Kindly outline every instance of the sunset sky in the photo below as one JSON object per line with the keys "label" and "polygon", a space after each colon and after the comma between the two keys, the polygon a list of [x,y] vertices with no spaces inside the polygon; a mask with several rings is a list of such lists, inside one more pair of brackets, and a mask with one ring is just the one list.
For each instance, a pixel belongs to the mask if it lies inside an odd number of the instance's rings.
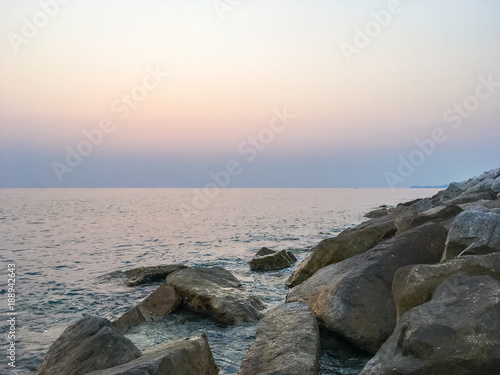
{"label": "sunset sky", "polygon": [[[500,166],[499,128],[500,112],[500,3],[495,0],[401,0],[397,13],[387,13],[392,1],[270,0],[244,0],[233,6],[230,1],[158,0],[72,0],[63,5],[54,0],[0,0],[0,187],[202,187],[232,159],[238,162],[240,170],[227,187],[388,187],[387,172],[397,175],[402,156],[406,161],[418,148],[415,142],[431,137],[435,129],[443,129],[445,139],[395,186],[436,185],[463,179]],[[108,121],[108,130],[91,150],[73,166],[67,165],[68,152],[87,140],[83,132],[94,134],[102,122]],[[357,27],[364,31],[368,24],[369,46],[356,47]],[[359,51],[347,59],[341,45],[355,46]],[[474,109],[458,116],[454,103]],[[250,138],[261,135],[266,142],[253,147]],[[290,116],[283,121],[276,112],[286,111]],[[376,23],[373,11],[387,24]]]}

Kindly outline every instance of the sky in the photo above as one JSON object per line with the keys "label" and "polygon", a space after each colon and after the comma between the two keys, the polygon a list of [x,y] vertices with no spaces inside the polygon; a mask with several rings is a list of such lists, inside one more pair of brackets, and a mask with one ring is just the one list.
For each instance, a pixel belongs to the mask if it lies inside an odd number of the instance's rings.
{"label": "sky", "polygon": [[439,185],[462,180],[500,166],[499,128],[500,112],[500,2],[493,0],[392,0],[388,1],[274,0],[63,0],[0,0],[0,187],[203,187],[212,182],[221,187],[408,187],[414,185]]}

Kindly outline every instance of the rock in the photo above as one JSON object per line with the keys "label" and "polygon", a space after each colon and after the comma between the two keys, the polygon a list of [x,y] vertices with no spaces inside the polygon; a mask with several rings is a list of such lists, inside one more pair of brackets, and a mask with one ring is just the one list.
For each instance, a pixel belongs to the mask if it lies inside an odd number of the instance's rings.
{"label": "rock", "polygon": [[284,269],[289,267],[294,264],[297,260],[293,254],[284,250],[267,255],[254,257],[250,262],[250,266],[252,270],[259,271],[272,271]]}
{"label": "rock", "polygon": [[221,267],[213,267],[209,268],[192,268],[180,270],[170,274],[166,281],[167,285],[173,286],[182,299],[182,306],[188,310],[205,314],[210,316],[219,322],[225,324],[232,324],[257,321],[261,316],[260,310],[264,309],[263,304],[255,297],[247,293],[243,288],[238,280],[228,271]]}
{"label": "rock", "polygon": [[300,303],[289,303],[271,310],[266,313],[259,324],[255,340],[252,344],[240,368],[239,375],[271,374],[276,375],[318,375],[320,371],[319,363],[320,353],[320,340],[318,324],[315,315],[307,306]]}
{"label": "rock", "polygon": [[141,353],[130,340],[120,334],[107,319],[88,316],[69,326],[50,347],[41,366],[35,375],[78,375],[123,364],[140,357]]}
{"label": "rock", "polygon": [[378,209],[371,211],[364,215],[365,217],[370,218],[377,218],[381,217],[386,216],[389,214],[388,210],[385,208],[380,208],[382,209]]}
{"label": "rock", "polygon": [[339,262],[362,253],[375,246],[382,241],[393,236],[397,230],[394,220],[388,216],[377,219],[370,220],[359,225],[355,228],[341,232],[338,236],[321,241],[316,247],[311,255],[298,265],[285,284],[290,287],[298,285],[306,280],[310,277],[317,271],[325,266]]}
{"label": "rock", "polygon": [[124,332],[133,327],[146,322],[153,322],[169,314],[180,304],[181,300],[174,288],[165,284],[163,284],[138,305],[124,314],[112,324],[120,331]]}
{"label": "rock", "polygon": [[147,267],[143,267],[125,271],[123,272],[128,279],[127,286],[135,286],[148,283],[159,281],[164,281],[169,274],[178,270],[189,268],[187,266],[179,264],[180,265],[164,265]]}
{"label": "rock", "polygon": [[158,345],[146,350],[141,357],[118,367],[92,372],[87,375],[217,375],[219,370],[214,361],[207,339],[205,335],[201,335],[172,342]]}
{"label": "rock", "polygon": [[392,295],[392,283],[395,272],[402,267],[414,264],[438,262],[443,250],[447,232],[440,224],[428,223],[386,241],[365,253],[323,268],[310,278],[290,291],[287,296],[287,301],[305,303],[314,311],[320,322],[326,328],[342,336],[355,345],[372,353],[376,352],[393,331],[396,323],[396,309]]}
{"label": "rock", "polygon": [[430,209],[421,213],[411,221],[410,227],[415,227],[431,221],[444,221],[454,217],[461,213],[463,210],[462,208],[456,205],[451,205],[447,206],[438,206]]}
{"label": "rock", "polygon": [[500,363],[500,283],[487,276],[470,277],[462,275],[456,275],[449,278],[438,287],[431,301],[410,310],[401,317],[393,333],[377,354],[365,367],[360,375],[464,375],[497,374]]}
{"label": "rock", "polygon": [[277,252],[265,247],[258,251],[256,255],[258,257],[267,255],[274,254]]}
{"label": "rock", "polygon": [[397,311],[398,320],[405,313],[412,308],[428,302],[432,297],[438,286],[446,279],[455,274],[461,273],[471,276],[487,275],[497,280],[500,280],[500,252],[482,256],[464,256],[442,263],[430,265],[417,265],[404,267],[398,270],[395,275],[392,288]]}
{"label": "rock", "polygon": [[491,188],[491,190],[495,193],[500,193],[500,177],[497,177],[493,182]]}
{"label": "rock", "polygon": [[454,182],[452,182],[447,189],[445,189],[443,198],[446,199],[452,199],[457,197],[467,190],[466,189],[464,183]]}
{"label": "rock", "polygon": [[446,247],[442,257],[442,261],[452,259],[460,255],[477,255],[500,251],[500,214],[486,211],[480,208],[466,211],[458,215],[454,221],[449,233],[446,243]]}

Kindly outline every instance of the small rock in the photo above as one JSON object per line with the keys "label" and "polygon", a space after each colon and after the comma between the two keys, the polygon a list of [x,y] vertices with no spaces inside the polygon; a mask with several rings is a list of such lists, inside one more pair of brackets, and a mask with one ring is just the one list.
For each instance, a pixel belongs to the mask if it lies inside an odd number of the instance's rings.
{"label": "small rock", "polygon": [[148,297],[138,305],[124,314],[112,324],[120,331],[124,332],[133,327],[146,322],[153,322],[169,314],[180,304],[181,300],[174,288],[165,284],[163,284]]}
{"label": "small rock", "polygon": [[124,364],[141,356],[141,352],[131,341],[120,334],[107,319],[88,316],[69,326],[50,347],[41,366],[35,375],[53,375],[57,374],[72,375],[81,375],[96,370],[104,369]]}
{"label": "small rock", "polygon": [[275,253],[262,256],[257,256],[250,261],[250,266],[252,270],[257,271],[274,271],[283,269],[289,267],[294,264],[297,260],[293,254],[285,250],[283,250]]}
{"label": "small rock", "polygon": [[277,252],[265,247],[264,247],[255,255],[258,256],[263,256],[267,255],[274,254]]}
{"label": "small rock", "polygon": [[282,375],[317,375],[321,372],[319,366],[320,350],[320,340],[318,324],[315,315],[307,306],[300,303],[289,303],[268,311],[260,321],[255,340],[252,344],[240,368],[239,375],[271,374]]}
{"label": "small rock", "polygon": [[370,218],[377,218],[381,217],[386,216],[389,214],[388,210],[385,208],[380,208],[382,209],[377,209],[369,212],[364,215],[365,217]]}
{"label": "small rock", "polygon": [[141,357],[118,367],[92,372],[87,375],[217,375],[219,370],[214,361],[214,359],[205,335],[201,335],[155,346],[144,351]]}

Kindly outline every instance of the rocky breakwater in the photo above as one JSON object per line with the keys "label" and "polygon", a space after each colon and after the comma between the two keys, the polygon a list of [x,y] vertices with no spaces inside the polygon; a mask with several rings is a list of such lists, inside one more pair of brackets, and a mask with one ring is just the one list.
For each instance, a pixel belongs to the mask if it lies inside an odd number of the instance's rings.
{"label": "rocky breakwater", "polygon": [[319,244],[309,258],[299,265],[288,281],[288,285],[293,287],[287,296],[287,302],[301,302],[309,306],[316,315],[321,326],[342,336],[357,346],[376,354],[363,370],[362,375],[400,375],[497,374],[500,363],[500,169],[496,169],[464,182],[454,183],[431,198],[410,202],[370,214],[374,218]]}

